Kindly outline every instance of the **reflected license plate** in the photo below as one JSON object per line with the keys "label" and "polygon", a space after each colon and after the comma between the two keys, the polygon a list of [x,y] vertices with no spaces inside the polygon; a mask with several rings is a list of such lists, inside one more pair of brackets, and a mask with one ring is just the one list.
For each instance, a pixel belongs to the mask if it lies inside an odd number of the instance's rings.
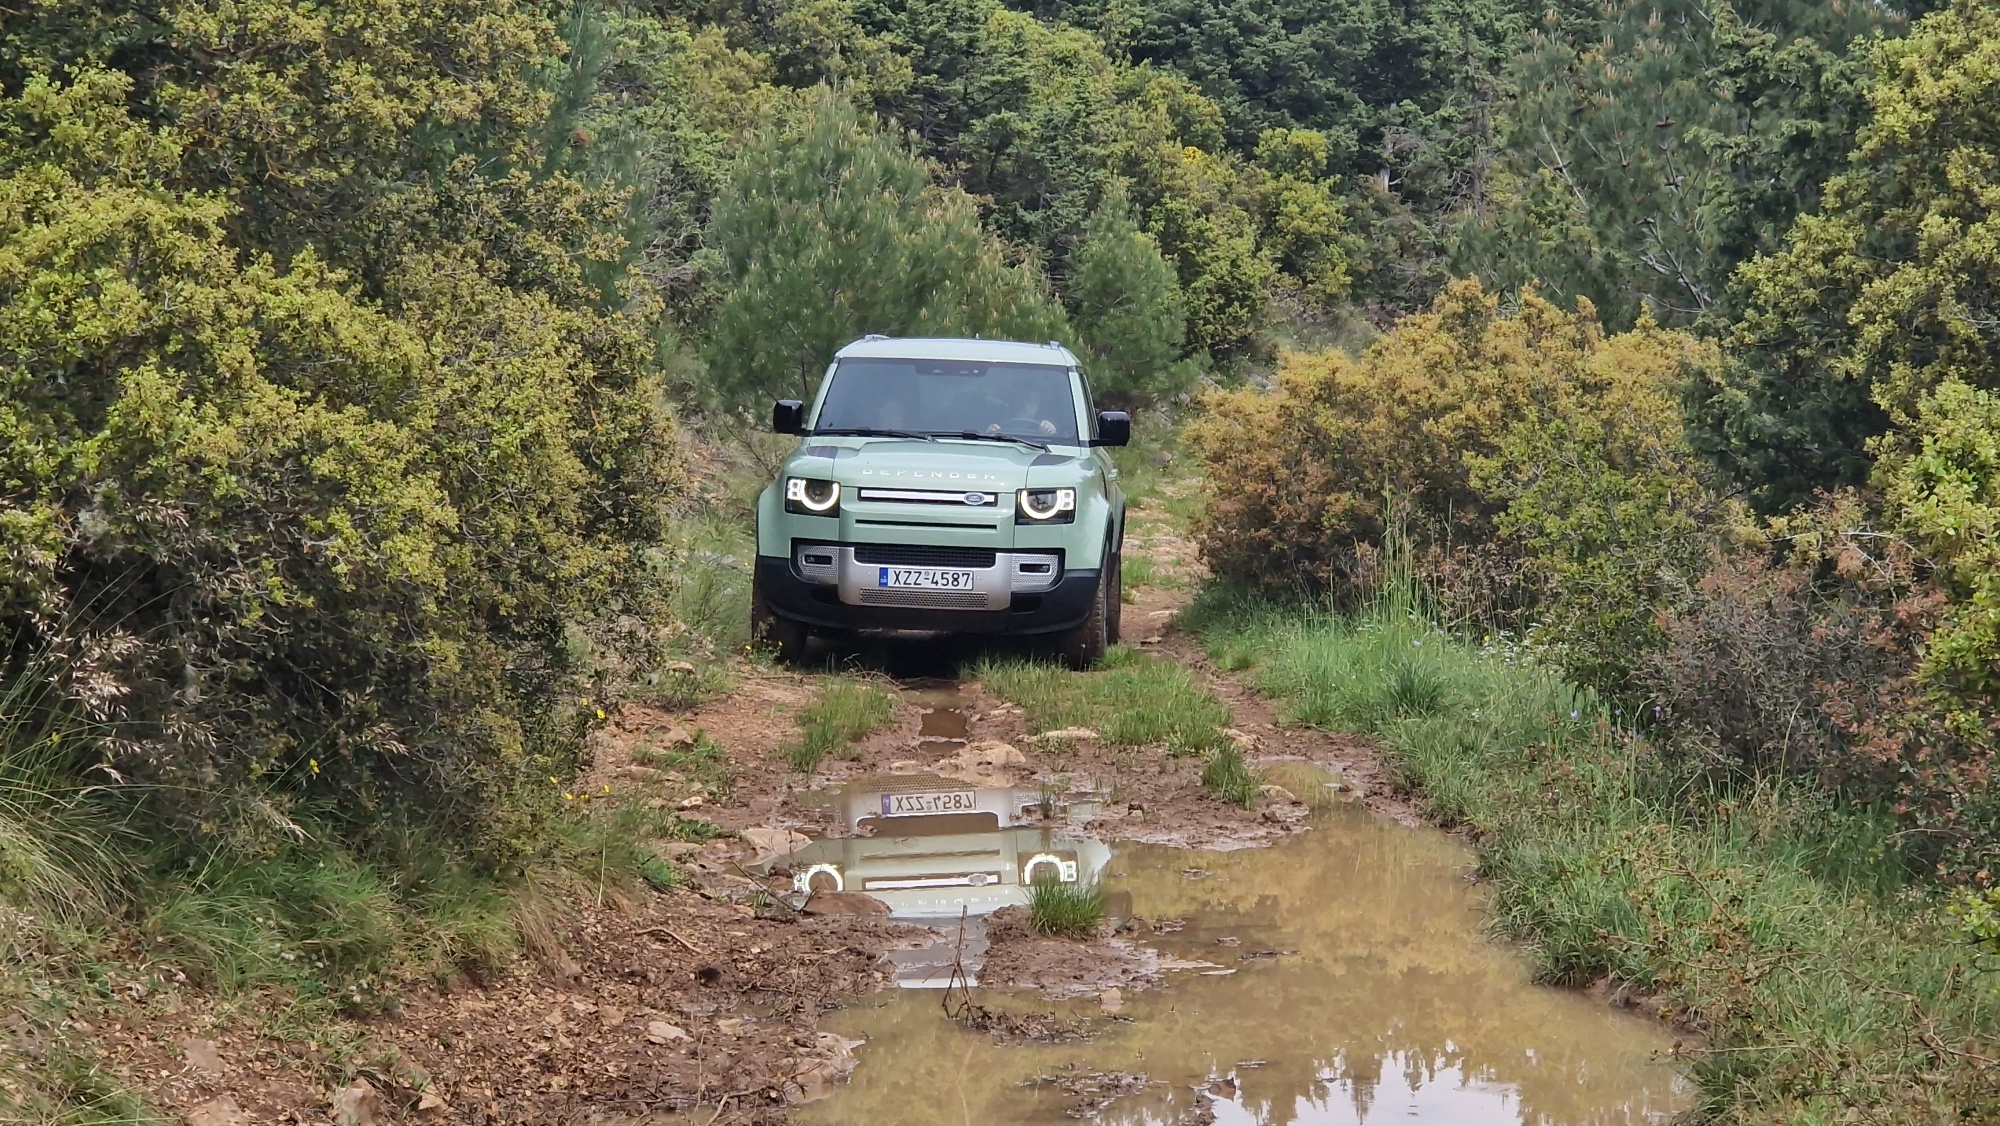
{"label": "reflected license plate", "polygon": [[975,572],[968,570],[920,568],[879,567],[878,572],[878,588],[890,589],[973,590]]}
{"label": "reflected license plate", "polygon": [[881,795],[881,808],[883,816],[906,816],[975,811],[976,804],[974,791],[887,793]]}

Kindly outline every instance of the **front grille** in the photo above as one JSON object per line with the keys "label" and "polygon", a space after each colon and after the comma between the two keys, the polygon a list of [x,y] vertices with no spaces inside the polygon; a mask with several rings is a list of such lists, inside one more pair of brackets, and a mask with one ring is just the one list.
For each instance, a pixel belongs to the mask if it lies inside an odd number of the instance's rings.
{"label": "front grille", "polygon": [[863,544],[854,546],[854,557],[857,562],[872,565],[949,567],[979,569],[992,568],[996,562],[996,551],[991,549],[945,547],[918,545]]}
{"label": "front grille", "polygon": [[914,608],[983,610],[988,608],[988,596],[980,592],[862,589],[859,594],[862,605],[897,606]]}

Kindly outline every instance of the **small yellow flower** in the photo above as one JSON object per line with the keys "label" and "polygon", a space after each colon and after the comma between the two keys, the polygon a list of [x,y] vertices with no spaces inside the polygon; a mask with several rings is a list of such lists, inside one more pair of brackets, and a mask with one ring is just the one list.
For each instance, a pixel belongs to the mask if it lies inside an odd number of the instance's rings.
{"label": "small yellow flower", "polygon": [[559,784],[559,780],[556,776],[550,775],[552,776],[548,776],[548,781],[552,784]]}
{"label": "small yellow flower", "polygon": [[597,719],[602,720],[606,719],[606,711],[600,707],[595,709],[595,715]]}
{"label": "small yellow flower", "polygon": [[320,775],[320,765],[315,758],[309,758],[308,763],[309,772],[315,776]]}
{"label": "small yellow flower", "polygon": [[566,791],[563,795],[566,801],[574,800],[574,794]]}

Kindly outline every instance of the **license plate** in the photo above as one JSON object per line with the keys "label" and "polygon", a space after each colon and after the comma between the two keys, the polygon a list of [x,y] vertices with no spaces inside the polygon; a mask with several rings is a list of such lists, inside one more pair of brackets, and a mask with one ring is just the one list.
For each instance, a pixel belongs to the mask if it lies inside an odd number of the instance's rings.
{"label": "license plate", "polygon": [[879,567],[878,572],[878,588],[957,590],[973,590],[975,572],[967,570],[920,568]]}
{"label": "license plate", "polygon": [[970,791],[887,793],[881,795],[881,808],[883,816],[908,816],[975,811],[976,806],[975,793]]}

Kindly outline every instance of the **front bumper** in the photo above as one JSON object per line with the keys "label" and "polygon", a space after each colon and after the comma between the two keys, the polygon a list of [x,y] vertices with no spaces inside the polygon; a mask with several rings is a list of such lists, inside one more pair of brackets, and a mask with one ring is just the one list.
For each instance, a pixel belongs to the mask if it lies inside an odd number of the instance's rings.
{"label": "front bumper", "polygon": [[792,558],[759,556],[756,562],[759,585],[771,610],[783,617],[822,629],[854,630],[873,629],[998,634],[1040,634],[1073,629],[1089,615],[1097,592],[1099,570],[1064,570],[1059,554],[996,552],[991,565],[975,568],[974,588],[963,592],[883,591],[871,584],[881,565],[855,560],[855,546],[880,548],[885,545],[795,544]]}

